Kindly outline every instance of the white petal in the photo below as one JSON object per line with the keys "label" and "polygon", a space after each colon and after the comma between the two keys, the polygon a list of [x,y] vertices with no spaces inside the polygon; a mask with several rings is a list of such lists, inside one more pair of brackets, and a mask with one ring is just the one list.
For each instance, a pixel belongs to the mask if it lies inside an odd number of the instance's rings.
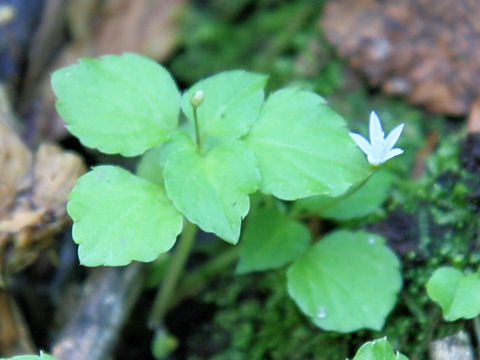
{"label": "white petal", "polygon": [[399,138],[403,130],[404,126],[404,124],[401,124],[399,125],[393,129],[387,137],[385,141],[385,146],[386,144],[387,151],[393,148],[394,144],[395,145]]}
{"label": "white petal", "polygon": [[394,148],[387,152],[386,156],[384,157],[382,162],[384,162],[390,159],[403,153],[405,151],[402,149],[398,148]]}
{"label": "white petal", "polygon": [[367,159],[370,164],[375,165],[379,165],[385,161],[383,158],[376,158],[371,155],[368,155]]}
{"label": "white petal", "polygon": [[372,141],[370,154],[373,159],[380,159],[380,163],[384,161],[382,159],[386,156],[387,150],[386,146],[385,145],[385,140],[381,139],[377,140],[379,141],[374,142]]}
{"label": "white petal", "polygon": [[380,140],[383,140],[384,136],[384,134],[380,120],[377,114],[373,111],[370,113],[369,128],[370,141],[372,145],[373,145]]}
{"label": "white petal", "polygon": [[349,134],[350,136],[355,142],[360,149],[366,154],[370,154],[371,150],[371,146],[369,142],[361,135],[356,133],[350,132]]}

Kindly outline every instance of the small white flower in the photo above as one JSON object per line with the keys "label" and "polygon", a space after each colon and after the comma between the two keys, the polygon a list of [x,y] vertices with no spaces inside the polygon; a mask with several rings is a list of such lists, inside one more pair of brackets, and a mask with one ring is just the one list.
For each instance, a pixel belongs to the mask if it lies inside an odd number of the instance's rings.
{"label": "small white flower", "polygon": [[404,124],[399,125],[392,130],[385,140],[381,123],[376,113],[373,110],[370,115],[369,127],[370,143],[366,138],[359,134],[350,132],[350,135],[360,149],[365,153],[370,164],[375,165],[379,165],[392,158],[405,152],[399,148],[393,148],[395,144],[398,140],[404,128]]}

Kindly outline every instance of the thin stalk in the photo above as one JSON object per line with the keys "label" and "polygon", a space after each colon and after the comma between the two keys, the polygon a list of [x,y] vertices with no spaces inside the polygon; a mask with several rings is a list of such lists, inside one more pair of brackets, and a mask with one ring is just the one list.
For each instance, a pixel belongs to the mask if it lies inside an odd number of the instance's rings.
{"label": "thin stalk", "polygon": [[[366,178],[356,185],[340,196],[333,199],[333,200],[317,211],[317,213],[321,213],[335,206],[351,196],[361,189],[370,179],[377,171],[379,169],[375,168]],[[312,214],[303,214],[300,212],[301,208],[294,208],[289,215],[292,219],[301,218],[304,216],[309,216]]]}
{"label": "thin stalk", "polygon": [[192,296],[205,287],[211,277],[232,265],[238,258],[240,254],[240,249],[236,246],[216,256],[212,259],[196,268],[189,274],[184,276],[181,286],[178,287],[178,290],[172,298],[167,307],[168,309],[175,304],[188,297]]}
{"label": "thin stalk", "polygon": [[168,308],[168,305],[176,287],[180,276],[184,269],[184,266],[193,246],[198,229],[196,225],[186,221],[178,246],[173,255],[166,274],[160,289],[157,293],[152,308],[149,318],[149,326],[153,329],[157,329],[161,327],[165,315]]}
{"label": "thin stalk", "polygon": [[342,195],[336,198],[326,205],[321,210],[322,212],[327,210],[341,202],[354,194],[362,188],[371,178],[376,172],[378,170],[373,170],[372,173],[361,182],[356,185],[350,189]]}
{"label": "thin stalk", "polygon": [[194,122],[196,138],[196,142],[198,150],[201,151],[201,146],[202,148],[201,142],[198,118],[197,111],[197,106],[193,106],[193,110]]}
{"label": "thin stalk", "polygon": [[205,96],[205,94],[203,90],[197,90],[193,95],[190,100],[190,103],[192,107],[194,120],[194,124],[196,137],[196,143],[198,152],[201,152],[201,139],[200,134],[198,117],[197,110],[199,106],[203,103]]}

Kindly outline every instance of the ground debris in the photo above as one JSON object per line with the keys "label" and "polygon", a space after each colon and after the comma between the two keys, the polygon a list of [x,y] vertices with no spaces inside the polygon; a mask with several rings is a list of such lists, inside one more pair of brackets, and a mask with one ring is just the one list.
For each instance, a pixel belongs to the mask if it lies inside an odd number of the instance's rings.
{"label": "ground debris", "polygon": [[[36,64],[27,70],[26,89],[23,91],[20,108],[23,114],[28,115],[27,138],[29,144],[37,144],[43,140],[56,141],[65,137],[68,133],[63,121],[55,110],[55,97],[51,88],[50,75],[54,70],[76,63],[80,57],[96,57],[107,54],[121,54],[125,52],[132,52],[147,56],[158,61],[164,61],[175,48],[180,31],[180,16],[186,4],[186,0],[147,0],[143,1],[125,0],[114,0],[104,1],[98,0],[70,1],[49,0],[49,6],[44,15],[45,20],[54,19],[54,25],[40,27],[35,36],[43,41],[32,48],[29,64]],[[70,39],[56,54],[55,59],[46,65],[45,55],[42,51],[46,48],[49,38],[61,39],[65,34],[65,27],[69,30]]]}
{"label": "ground debris", "polygon": [[[114,53],[119,54],[126,51],[139,53],[157,60],[163,60],[171,53],[177,41],[179,24],[179,12],[185,5],[185,0],[165,0],[161,1],[153,0],[140,1],[130,0],[112,0],[103,5],[98,4],[93,6],[94,1],[90,1],[90,9],[96,9],[100,17],[100,22],[97,18],[97,26],[92,26],[92,19],[96,19],[93,15],[85,19],[83,27],[77,25],[76,29],[84,29],[81,33],[77,34],[79,39],[85,38],[89,44],[84,44],[94,48],[97,55]],[[70,1],[69,22],[78,24],[78,13],[77,8],[82,5],[77,1]]]}
{"label": "ground debris", "polygon": [[101,267],[93,270],[87,280],[78,303],[75,309],[69,309],[69,320],[60,331],[52,347],[52,354],[58,359],[81,360],[98,360],[109,359],[112,351],[123,327],[130,315],[134,305],[141,293],[145,267],[139,263],[133,263],[127,266],[115,268]]}
{"label": "ground debris", "polygon": [[327,5],[322,24],[327,39],[337,46],[340,54],[348,58],[352,65],[365,73],[373,85],[381,86],[386,92],[405,95],[414,103],[424,104],[431,111],[455,115],[467,114],[472,104],[480,95],[480,9],[480,2],[473,0],[452,1],[448,0],[340,0],[331,2]]}
{"label": "ground debris", "polygon": [[65,228],[69,221],[65,208],[67,197],[76,180],[85,170],[84,162],[78,155],[64,151],[56,145],[44,143],[33,153],[28,150],[7,122],[8,115],[0,112],[0,281],[5,280],[5,276],[28,265],[35,260],[42,250],[49,246],[52,236]]}
{"label": "ground debris", "polygon": [[11,356],[22,353],[32,353],[37,352],[31,338],[30,332],[26,324],[23,316],[14,299],[9,295],[8,291],[0,288],[0,356]]}
{"label": "ground debris", "polygon": [[467,333],[463,331],[461,331],[458,333],[439,340],[433,341],[430,345],[429,349],[430,359],[435,360],[474,360],[474,354],[470,339]]}

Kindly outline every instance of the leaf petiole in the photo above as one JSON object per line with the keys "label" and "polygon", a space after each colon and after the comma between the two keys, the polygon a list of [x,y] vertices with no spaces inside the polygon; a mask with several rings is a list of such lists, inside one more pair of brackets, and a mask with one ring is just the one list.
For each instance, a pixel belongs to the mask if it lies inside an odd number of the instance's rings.
{"label": "leaf petiole", "polygon": [[180,276],[184,269],[185,263],[193,247],[194,242],[198,230],[198,226],[186,220],[178,246],[173,256],[160,289],[156,295],[148,321],[150,328],[157,329],[161,327],[165,314],[168,309],[168,305],[176,287]]}
{"label": "leaf petiole", "polygon": [[[360,190],[373,176],[380,168],[380,166],[372,166],[372,172],[364,179],[349,189],[343,194],[335,198],[330,202],[317,211],[318,213],[322,213],[337,205],[351,196]],[[288,216],[292,219],[297,219],[311,216],[311,214],[303,212],[300,207],[293,207]]]}
{"label": "leaf petiole", "polygon": [[196,138],[196,142],[198,150],[201,151],[201,140],[199,128],[199,124],[197,110],[199,106],[200,106],[204,99],[204,92],[201,90],[199,90],[195,92],[190,101],[191,104],[193,109],[193,114],[195,130]]}

